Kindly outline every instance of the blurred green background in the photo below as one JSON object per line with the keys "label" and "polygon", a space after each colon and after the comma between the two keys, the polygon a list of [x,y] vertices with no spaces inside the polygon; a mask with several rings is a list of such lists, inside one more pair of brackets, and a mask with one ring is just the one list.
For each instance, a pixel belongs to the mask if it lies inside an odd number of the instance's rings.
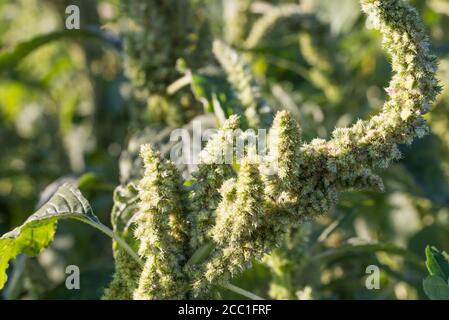
{"label": "blurred green background", "polygon": [[[123,71],[122,14],[119,0],[1,0],[0,8],[0,235],[21,224],[45,199],[53,186],[68,179],[84,179],[82,190],[100,220],[109,223],[113,189],[127,176],[129,155],[135,152],[136,131],[154,140],[154,133],[184,125],[204,112],[197,102],[187,102],[187,114],[181,119],[162,118],[151,109],[137,105],[131,93],[132,85]],[[363,192],[346,192],[331,214],[306,223],[298,230],[292,230],[282,247],[231,282],[266,298],[289,299],[426,299],[421,282],[426,275],[424,249],[428,244],[449,252],[449,92],[446,87],[449,77],[449,1],[443,0],[410,0],[418,9],[427,27],[440,62],[439,77],[444,89],[432,112],[427,116],[432,133],[410,146],[402,146],[403,159],[382,173],[386,188],[385,193]],[[378,112],[385,98],[391,69],[381,46],[379,34],[367,28],[357,0],[318,0],[286,1],[191,0],[193,10],[202,18],[206,17],[213,37],[225,39],[249,61],[254,74],[261,85],[263,97],[276,109],[284,108],[291,111],[302,125],[305,139],[327,138],[335,126],[345,126]],[[99,299],[114,270],[110,239],[79,222],[62,221],[53,245],[35,258],[21,257],[14,262],[9,275],[18,280],[0,292],[4,298],[59,299]],[[260,18],[272,9],[294,3],[318,20],[318,26],[305,31],[294,21],[279,19],[255,46],[244,45]],[[4,58],[19,44],[49,33],[65,30],[65,9],[70,3],[80,6],[82,28],[90,33],[73,36],[64,34],[33,50],[25,57]],[[69,291],[64,287],[65,267],[71,264],[79,265],[81,272],[81,290]],[[381,269],[381,287],[378,291],[365,289],[366,267],[375,264]],[[241,298],[224,290],[224,298]]]}

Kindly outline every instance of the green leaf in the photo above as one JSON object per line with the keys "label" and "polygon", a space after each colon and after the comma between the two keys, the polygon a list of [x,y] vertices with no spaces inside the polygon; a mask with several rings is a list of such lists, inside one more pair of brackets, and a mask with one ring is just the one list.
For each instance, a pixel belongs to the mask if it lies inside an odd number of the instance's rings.
{"label": "green leaf", "polygon": [[431,276],[437,276],[441,278],[446,284],[449,279],[449,260],[444,254],[440,253],[437,249],[433,247],[427,246],[425,251],[426,257],[426,266]]}
{"label": "green leaf", "polygon": [[232,89],[224,78],[218,76],[202,74],[192,74],[191,89],[196,99],[202,103],[206,112],[214,112],[214,104],[218,103],[222,106],[227,106],[224,109],[225,114],[228,116],[232,114],[240,114],[243,112],[239,106],[238,102],[233,93]]}
{"label": "green leaf", "polygon": [[449,287],[447,283],[440,277],[439,276],[432,275],[428,277],[423,281],[423,285],[424,291],[429,298],[433,300],[449,300]]}
{"label": "green leaf", "polygon": [[100,40],[105,41],[105,37],[99,32],[95,30],[83,29],[77,30],[66,30],[53,32],[43,35],[36,36],[30,40],[22,42],[17,45],[11,50],[7,50],[0,52],[0,73],[13,68],[24,58],[37,49],[51,42],[63,39],[83,38],[93,40]]}
{"label": "green leaf", "polygon": [[[126,240],[129,245],[135,250],[137,251],[138,246],[137,239],[134,237],[132,232],[134,223],[136,218],[139,213],[139,203],[140,199],[138,193],[136,183],[132,182],[124,186],[120,185],[115,189],[113,198],[114,202],[111,215],[111,223],[116,234]],[[117,249],[116,243],[114,243],[113,250]]]}
{"label": "green leaf", "polygon": [[24,224],[5,234],[0,239],[0,289],[2,289],[7,279],[6,271],[8,267],[10,260],[14,259],[18,254],[23,253],[32,256],[36,255],[49,246],[53,239],[56,231],[57,220],[65,218],[70,218],[78,220],[88,224],[104,233],[110,237],[128,253],[134,259],[141,264],[142,262],[137,254],[126,241],[100,222],[93,212],[88,202],[74,185],[69,183],[66,183],[59,187],[52,197],[37,211],[26,220]]}
{"label": "green leaf", "polygon": [[79,177],[78,180],[78,188],[83,192],[90,190],[103,191],[113,191],[116,187],[104,181],[101,178],[95,174],[91,172],[87,172]]}
{"label": "green leaf", "polygon": [[70,218],[77,219],[92,225],[101,225],[97,218],[93,213],[88,201],[85,199],[77,188],[70,184],[63,184],[48,201],[37,211],[26,220],[24,224],[5,234],[0,239],[0,289],[3,287],[7,279],[6,273],[10,260],[14,259],[18,254],[23,253],[32,256],[36,255],[48,246],[52,242],[56,229],[57,220],[64,218]]}

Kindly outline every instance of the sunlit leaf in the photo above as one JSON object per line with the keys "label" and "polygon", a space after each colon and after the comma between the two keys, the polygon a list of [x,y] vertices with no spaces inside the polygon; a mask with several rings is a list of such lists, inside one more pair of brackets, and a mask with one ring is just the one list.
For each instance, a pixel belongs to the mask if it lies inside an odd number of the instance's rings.
{"label": "sunlit leaf", "polygon": [[427,246],[425,251],[426,255],[426,265],[430,275],[433,276],[437,276],[444,280],[447,283],[449,279],[449,262],[448,258],[441,253],[434,247]]}
{"label": "sunlit leaf", "polygon": [[92,224],[100,224],[97,218],[94,214],[88,202],[74,186],[69,184],[63,184],[55,193],[43,206],[26,220],[24,224],[5,234],[0,239],[0,288],[2,288],[7,280],[6,271],[10,261],[15,258],[18,254],[23,253],[32,256],[36,255],[48,246],[53,240],[56,229],[57,221],[63,218],[70,218],[77,219]]}

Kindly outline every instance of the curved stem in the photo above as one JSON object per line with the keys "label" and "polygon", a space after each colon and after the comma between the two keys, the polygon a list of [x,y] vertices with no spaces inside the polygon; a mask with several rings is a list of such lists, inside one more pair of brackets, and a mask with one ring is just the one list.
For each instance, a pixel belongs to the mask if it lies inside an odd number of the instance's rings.
{"label": "curved stem", "polygon": [[143,262],[142,261],[136,252],[127,244],[125,240],[124,240],[106,226],[99,222],[94,222],[90,220],[80,220],[86,223],[99,230],[113,239],[129,254],[132,258],[142,266],[143,266]]}

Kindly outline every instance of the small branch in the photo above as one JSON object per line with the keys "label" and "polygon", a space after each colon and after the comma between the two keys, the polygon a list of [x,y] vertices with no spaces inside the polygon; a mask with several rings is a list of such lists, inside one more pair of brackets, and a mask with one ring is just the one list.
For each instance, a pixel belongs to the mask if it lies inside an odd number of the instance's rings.
{"label": "small branch", "polygon": [[178,79],[167,87],[167,93],[170,95],[172,95],[185,86],[189,85],[192,81],[192,76],[190,72],[187,72],[184,76]]}

